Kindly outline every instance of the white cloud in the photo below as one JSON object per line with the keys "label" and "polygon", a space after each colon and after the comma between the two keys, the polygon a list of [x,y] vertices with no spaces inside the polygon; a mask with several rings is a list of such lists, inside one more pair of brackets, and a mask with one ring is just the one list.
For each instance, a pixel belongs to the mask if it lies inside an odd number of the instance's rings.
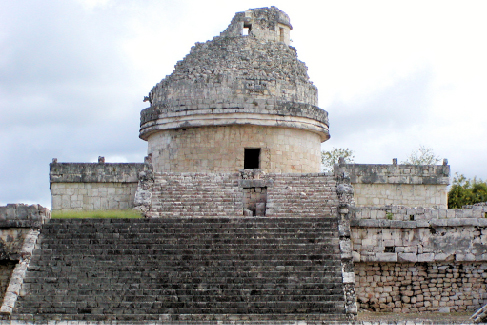
{"label": "white cloud", "polygon": [[0,3],[0,138],[2,149],[0,184],[0,202],[49,202],[49,163],[53,157],[69,162],[95,161],[99,155],[110,160],[142,162],[148,144],[138,138],[139,111],[147,106],[141,100],[153,86],[172,71],[174,65],[186,55],[194,43],[210,39],[228,26],[235,12],[247,9],[274,5],[288,13],[294,28],[291,37],[299,58],[307,64],[311,79],[319,89],[320,107],[329,110],[332,138],[323,147],[347,147],[356,150],[356,161],[362,163],[390,163],[392,158],[404,159],[412,150],[422,145],[433,148],[439,156],[449,158],[452,168],[472,177],[476,175],[487,179],[487,172],[483,166],[487,160],[486,140],[487,106],[487,62],[485,5],[483,1],[454,2],[448,1],[330,1],[250,0],[244,3],[220,0],[196,1],[78,0],[74,2],[53,0],[48,7],[44,2],[32,0],[21,2],[4,1]]}

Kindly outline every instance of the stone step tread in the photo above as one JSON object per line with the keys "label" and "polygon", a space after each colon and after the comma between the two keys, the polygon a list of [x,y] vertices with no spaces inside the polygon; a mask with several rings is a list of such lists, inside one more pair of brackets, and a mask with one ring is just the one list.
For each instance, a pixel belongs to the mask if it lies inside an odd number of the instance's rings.
{"label": "stone step tread", "polygon": [[[192,238],[219,239],[219,237],[224,237],[233,238],[237,240],[241,239],[252,239],[257,240],[274,239],[278,241],[287,240],[294,237],[301,238],[313,237],[326,238],[334,238],[338,232],[336,229],[310,228],[307,230],[301,230],[304,228],[264,228],[260,230],[251,228],[240,228],[236,229],[226,228],[209,228],[202,227],[198,228],[165,228],[157,229],[151,232],[138,231],[138,229],[113,229],[107,228],[95,230],[79,228],[64,229],[57,232],[45,230],[40,233],[47,238],[58,239],[102,239],[106,237],[118,240],[128,239],[128,235],[141,240],[156,239],[161,235],[170,235],[178,239]],[[174,239],[165,237],[158,240],[172,240]],[[142,236],[150,236],[146,238],[136,237],[137,235]],[[81,236],[91,236],[85,238]],[[68,237],[69,235],[77,237]],[[234,236],[242,236],[237,238]]]}
{"label": "stone step tread", "polygon": [[[139,325],[146,324],[146,321],[156,321],[156,324],[177,325],[215,325],[215,321],[220,321],[227,325],[231,324],[236,325],[253,325],[257,324],[266,325],[289,325],[289,321],[296,321],[300,320],[305,321],[307,325],[322,325],[324,320],[328,324],[333,325],[356,324],[347,316],[336,311],[325,314],[318,313],[284,314],[276,314],[272,313],[262,314],[251,314],[247,313],[243,314],[192,314],[172,315],[153,313],[155,314],[126,314],[122,315],[108,314],[51,314],[48,319],[54,319],[92,321],[98,321],[117,320],[117,324],[124,325]],[[44,321],[47,317],[44,315],[20,314],[11,316],[11,320],[38,321]],[[163,323],[158,322],[162,319]]]}
{"label": "stone step tread", "polygon": [[[156,303],[162,306],[174,304],[181,304],[190,305],[196,303],[202,304],[202,303],[223,305],[242,304],[249,304],[254,303],[259,304],[292,303],[296,304],[312,301],[322,304],[328,304],[341,303],[343,299],[343,292],[336,292],[332,294],[324,295],[273,295],[269,294],[263,295],[244,295],[234,291],[227,294],[221,294],[189,295],[159,296],[161,295],[131,295],[124,292],[109,292],[90,290],[83,290],[86,292],[79,294],[75,292],[65,295],[44,295],[42,300],[34,300],[24,299],[18,303],[20,307],[49,306],[60,306],[70,304],[85,305],[87,304],[101,306],[113,306],[121,303],[138,302],[143,302]],[[93,295],[97,295],[97,300],[93,300]],[[43,297],[41,295],[36,297]]]}
{"label": "stone step tread", "polygon": [[[204,237],[219,235],[223,236],[238,235],[242,235],[297,236],[334,236],[337,232],[336,225],[332,224],[318,227],[312,224],[307,224],[300,227],[263,228],[259,229],[247,227],[234,228],[228,227],[206,227],[202,226],[189,228],[179,227],[177,228],[163,227],[151,230],[143,228],[101,228],[96,229],[84,228],[64,228],[56,232],[51,229],[42,230],[40,234],[52,234],[51,237],[56,238],[54,237],[72,234],[77,235],[81,234],[85,235],[104,236],[119,236],[119,234],[134,235],[142,234],[144,235],[155,236],[159,234],[168,234]],[[308,229],[304,228],[308,225]]]}
{"label": "stone step tread", "polygon": [[[109,224],[115,223],[116,224],[143,224],[164,223],[162,224],[171,223],[178,223],[180,218],[164,219],[135,219],[127,218],[129,219],[118,218],[108,219],[86,218],[84,219],[51,219],[47,226],[54,224],[65,224],[65,225],[102,223]],[[217,222],[225,223],[238,222],[236,223],[247,222],[257,222],[259,221],[263,223],[282,222],[286,221],[289,222],[298,222],[301,220],[309,220],[309,218],[295,216],[286,218],[270,219],[266,217],[244,217],[234,218],[230,217],[216,218],[192,218],[192,222],[206,223],[219,223]],[[336,217],[330,217],[328,218],[315,218],[314,221],[326,221],[326,219],[336,219]],[[188,223],[187,219],[185,223]]]}
{"label": "stone step tread", "polygon": [[[110,277],[100,276],[99,279],[106,279],[106,285],[117,283],[139,284],[139,287],[146,289],[151,289],[150,285],[157,284],[161,285],[166,284],[175,284],[179,283],[189,288],[198,289],[197,285],[196,288],[189,286],[203,283],[221,288],[231,285],[236,288],[241,288],[254,287],[258,284],[262,284],[265,290],[266,284],[271,289],[287,281],[287,277],[274,277],[266,278],[244,277],[234,278],[226,276],[220,277],[212,282],[210,278],[195,278],[201,281],[188,280],[184,277],[171,276],[166,278],[156,278],[151,280],[137,281],[137,279],[142,280],[140,277],[134,276],[132,277],[128,274],[119,276],[115,279]],[[67,283],[72,284],[73,288],[87,286],[86,282],[95,276],[97,272],[92,272],[93,277],[78,277],[76,283],[73,283],[73,278],[65,278],[55,274],[35,276],[28,274],[25,279],[25,283],[55,283],[59,285],[61,283]],[[336,273],[324,276],[325,277],[306,277],[295,279],[303,282],[293,285],[297,288],[304,288],[315,285],[324,285],[337,283],[341,281],[341,274]],[[244,283],[244,281],[252,281],[252,284]],[[98,282],[93,283],[98,284],[105,285],[105,284]]]}
{"label": "stone step tread", "polygon": [[[334,244],[338,239],[337,237],[338,231],[323,231],[300,233],[295,231],[283,232],[279,233],[275,232],[237,232],[229,233],[207,232],[202,233],[192,232],[186,232],[176,233],[171,231],[154,233],[105,233],[102,235],[94,233],[78,233],[74,232],[68,233],[59,233],[51,236],[47,233],[42,233],[41,242],[42,245],[52,245],[57,243],[60,245],[70,244],[89,245],[108,245],[119,244],[124,245],[124,241],[131,241],[135,240],[142,245],[151,245],[155,247],[170,243],[183,244],[187,242],[192,242],[196,245],[202,246],[207,244],[198,244],[193,239],[203,240],[209,242],[216,243],[224,240],[223,244],[233,245],[248,243],[248,246],[257,245],[256,241],[276,245],[302,245],[302,242],[306,243],[306,239],[311,240],[332,242]],[[89,236],[88,238],[81,236]]]}
{"label": "stone step tread", "polygon": [[[48,319],[54,319],[92,321],[98,321],[117,320],[117,324],[124,325],[139,325],[146,324],[147,320],[156,321],[156,324],[177,325],[215,325],[215,321],[221,321],[227,325],[231,324],[236,325],[253,325],[257,324],[266,325],[290,325],[289,321],[296,321],[300,320],[305,321],[307,325],[322,325],[326,320],[326,324],[335,325],[354,324],[347,315],[337,313],[340,311],[336,311],[325,314],[318,313],[284,314],[285,313],[276,314],[271,312],[264,314],[250,314],[248,313],[234,314],[223,313],[219,314],[197,314],[199,313],[189,314],[173,315],[153,313],[153,314],[84,314],[51,314]],[[11,316],[11,320],[38,321],[44,321],[47,317],[44,315],[20,314]],[[163,323],[157,322],[161,320]]]}

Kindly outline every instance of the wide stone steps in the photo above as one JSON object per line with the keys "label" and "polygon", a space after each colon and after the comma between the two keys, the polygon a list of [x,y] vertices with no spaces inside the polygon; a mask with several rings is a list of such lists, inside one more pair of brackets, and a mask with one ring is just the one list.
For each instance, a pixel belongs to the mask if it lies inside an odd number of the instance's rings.
{"label": "wide stone steps", "polygon": [[250,315],[277,315],[275,319],[306,319],[312,314],[318,319],[323,315],[330,315],[329,319],[344,319],[344,298],[337,230],[337,220],[333,218],[311,218],[221,217],[189,218],[180,217],[164,219],[93,219],[53,220],[42,228],[39,240],[40,248],[34,251],[13,316],[19,319],[40,317],[80,320],[102,320],[106,319],[131,320],[133,315],[140,315],[140,319],[157,320],[164,316],[174,319],[243,319]]}
{"label": "wide stone steps", "polygon": [[242,215],[242,193],[238,186],[238,174],[214,174],[184,173],[156,173],[154,177],[154,182],[151,211],[154,215],[159,217],[186,216],[215,216]]}
{"label": "wide stone steps", "polygon": [[336,183],[332,176],[318,175],[304,175],[300,176],[294,175],[276,175],[273,187],[267,189],[267,208],[266,215],[272,217],[292,217],[296,215],[300,215],[306,217],[323,217],[336,214],[335,208],[338,203],[336,191]]}

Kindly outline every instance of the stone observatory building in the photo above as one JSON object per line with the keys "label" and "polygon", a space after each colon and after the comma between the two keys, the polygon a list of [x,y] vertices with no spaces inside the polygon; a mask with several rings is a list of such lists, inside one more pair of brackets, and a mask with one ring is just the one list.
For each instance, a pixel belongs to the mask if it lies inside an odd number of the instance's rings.
{"label": "stone observatory building", "polygon": [[[227,29],[210,41],[196,44],[185,58],[176,64],[174,72],[155,86],[146,98],[151,106],[141,111],[140,138],[148,142],[148,155],[143,163],[105,163],[103,156],[95,163],[60,163],[54,158],[50,166],[50,175],[53,215],[64,211],[138,209],[146,218],[81,219],[53,218],[40,206],[9,205],[0,209],[0,263],[0,277],[10,280],[0,283],[4,303],[0,307],[0,320],[9,319],[16,324],[48,323],[105,324],[253,324],[355,324],[358,308],[376,311],[399,312],[469,311],[487,304],[487,203],[448,210],[446,194],[450,175],[449,164],[420,166],[398,164],[395,158],[392,165],[346,164],[342,158],[332,173],[320,173],[320,144],[329,138],[327,111],[317,108],[317,90],[307,76],[307,68],[289,44],[292,27],[288,15],[274,7],[237,12]],[[487,305],[475,316],[478,320],[487,319]],[[4,237],[17,243],[1,244]]]}
{"label": "stone observatory building", "polygon": [[317,107],[317,89],[308,78],[306,65],[297,59],[296,50],[289,45],[291,26],[289,16],[273,7],[238,12],[226,30],[207,43],[197,43],[183,60],[177,63],[173,72],[154,87],[146,98],[151,106],[141,111],[140,137],[148,142],[148,155],[143,164],[106,164],[102,156],[97,163],[60,163],[53,159],[50,175],[53,211],[138,208],[147,218],[100,220],[53,219],[41,229],[39,237],[41,248],[33,252],[22,293],[15,302],[17,288],[11,290],[4,311],[16,319],[109,320],[125,321],[154,320],[170,324],[214,324],[220,322],[287,324],[299,320],[317,324],[326,321],[350,321],[356,317],[354,276],[350,239],[349,205],[353,203],[351,186],[344,177],[320,173],[320,144],[329,138],[327,112]]}
{"label": "stone observatory building", "polygon": [[266,172],[299,173],[319,172],[321,163],[320,144],[329,139],[327,111],[318,108],[317,89],[309,79],[306,65],[298,60],[295,49],[289,45],[292,27],[288,15],[273,7],[238,12],[226,30],[212,40],[196,44],[185,58],[177,63],[173,73],[165,78],[153,88],[146,98],[152,105],[141,112],[140,138],[148,141],[154,172],[233,172],[243,169],[261,169]]}

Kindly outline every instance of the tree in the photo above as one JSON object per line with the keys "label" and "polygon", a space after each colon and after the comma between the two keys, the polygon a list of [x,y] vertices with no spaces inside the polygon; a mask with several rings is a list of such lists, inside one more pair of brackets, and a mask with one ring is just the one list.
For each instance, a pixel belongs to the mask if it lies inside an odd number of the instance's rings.
{"label": "tree", "polygon": [[418,149],[413,151],[407,159],[406,161],[401,162],[401,164],[416,165],[434,165],[440,161],[440,157],[435,154],[433,150],[433,149],[423,147],[425,146],[420,146]]}
{"label": "tree", "polygon": [[448,193],[448,209],[460,209],[466,205],[471,205],[482,202],[487,202],[487,183],[475,177],[472,179],[468,179],[462,174],[456,173],[452,183],[452,186]]}
{"label": "tree", "polygon": [[354,163],[355,156],[353,150],[346,148],[347,149],[339,148],[334,148],[330,151],[322,151],[322,156],[321,157],[323,170],[328,172],[333,170],[335,164],[337,164],[340,157],[344,157],[345,163]]}

